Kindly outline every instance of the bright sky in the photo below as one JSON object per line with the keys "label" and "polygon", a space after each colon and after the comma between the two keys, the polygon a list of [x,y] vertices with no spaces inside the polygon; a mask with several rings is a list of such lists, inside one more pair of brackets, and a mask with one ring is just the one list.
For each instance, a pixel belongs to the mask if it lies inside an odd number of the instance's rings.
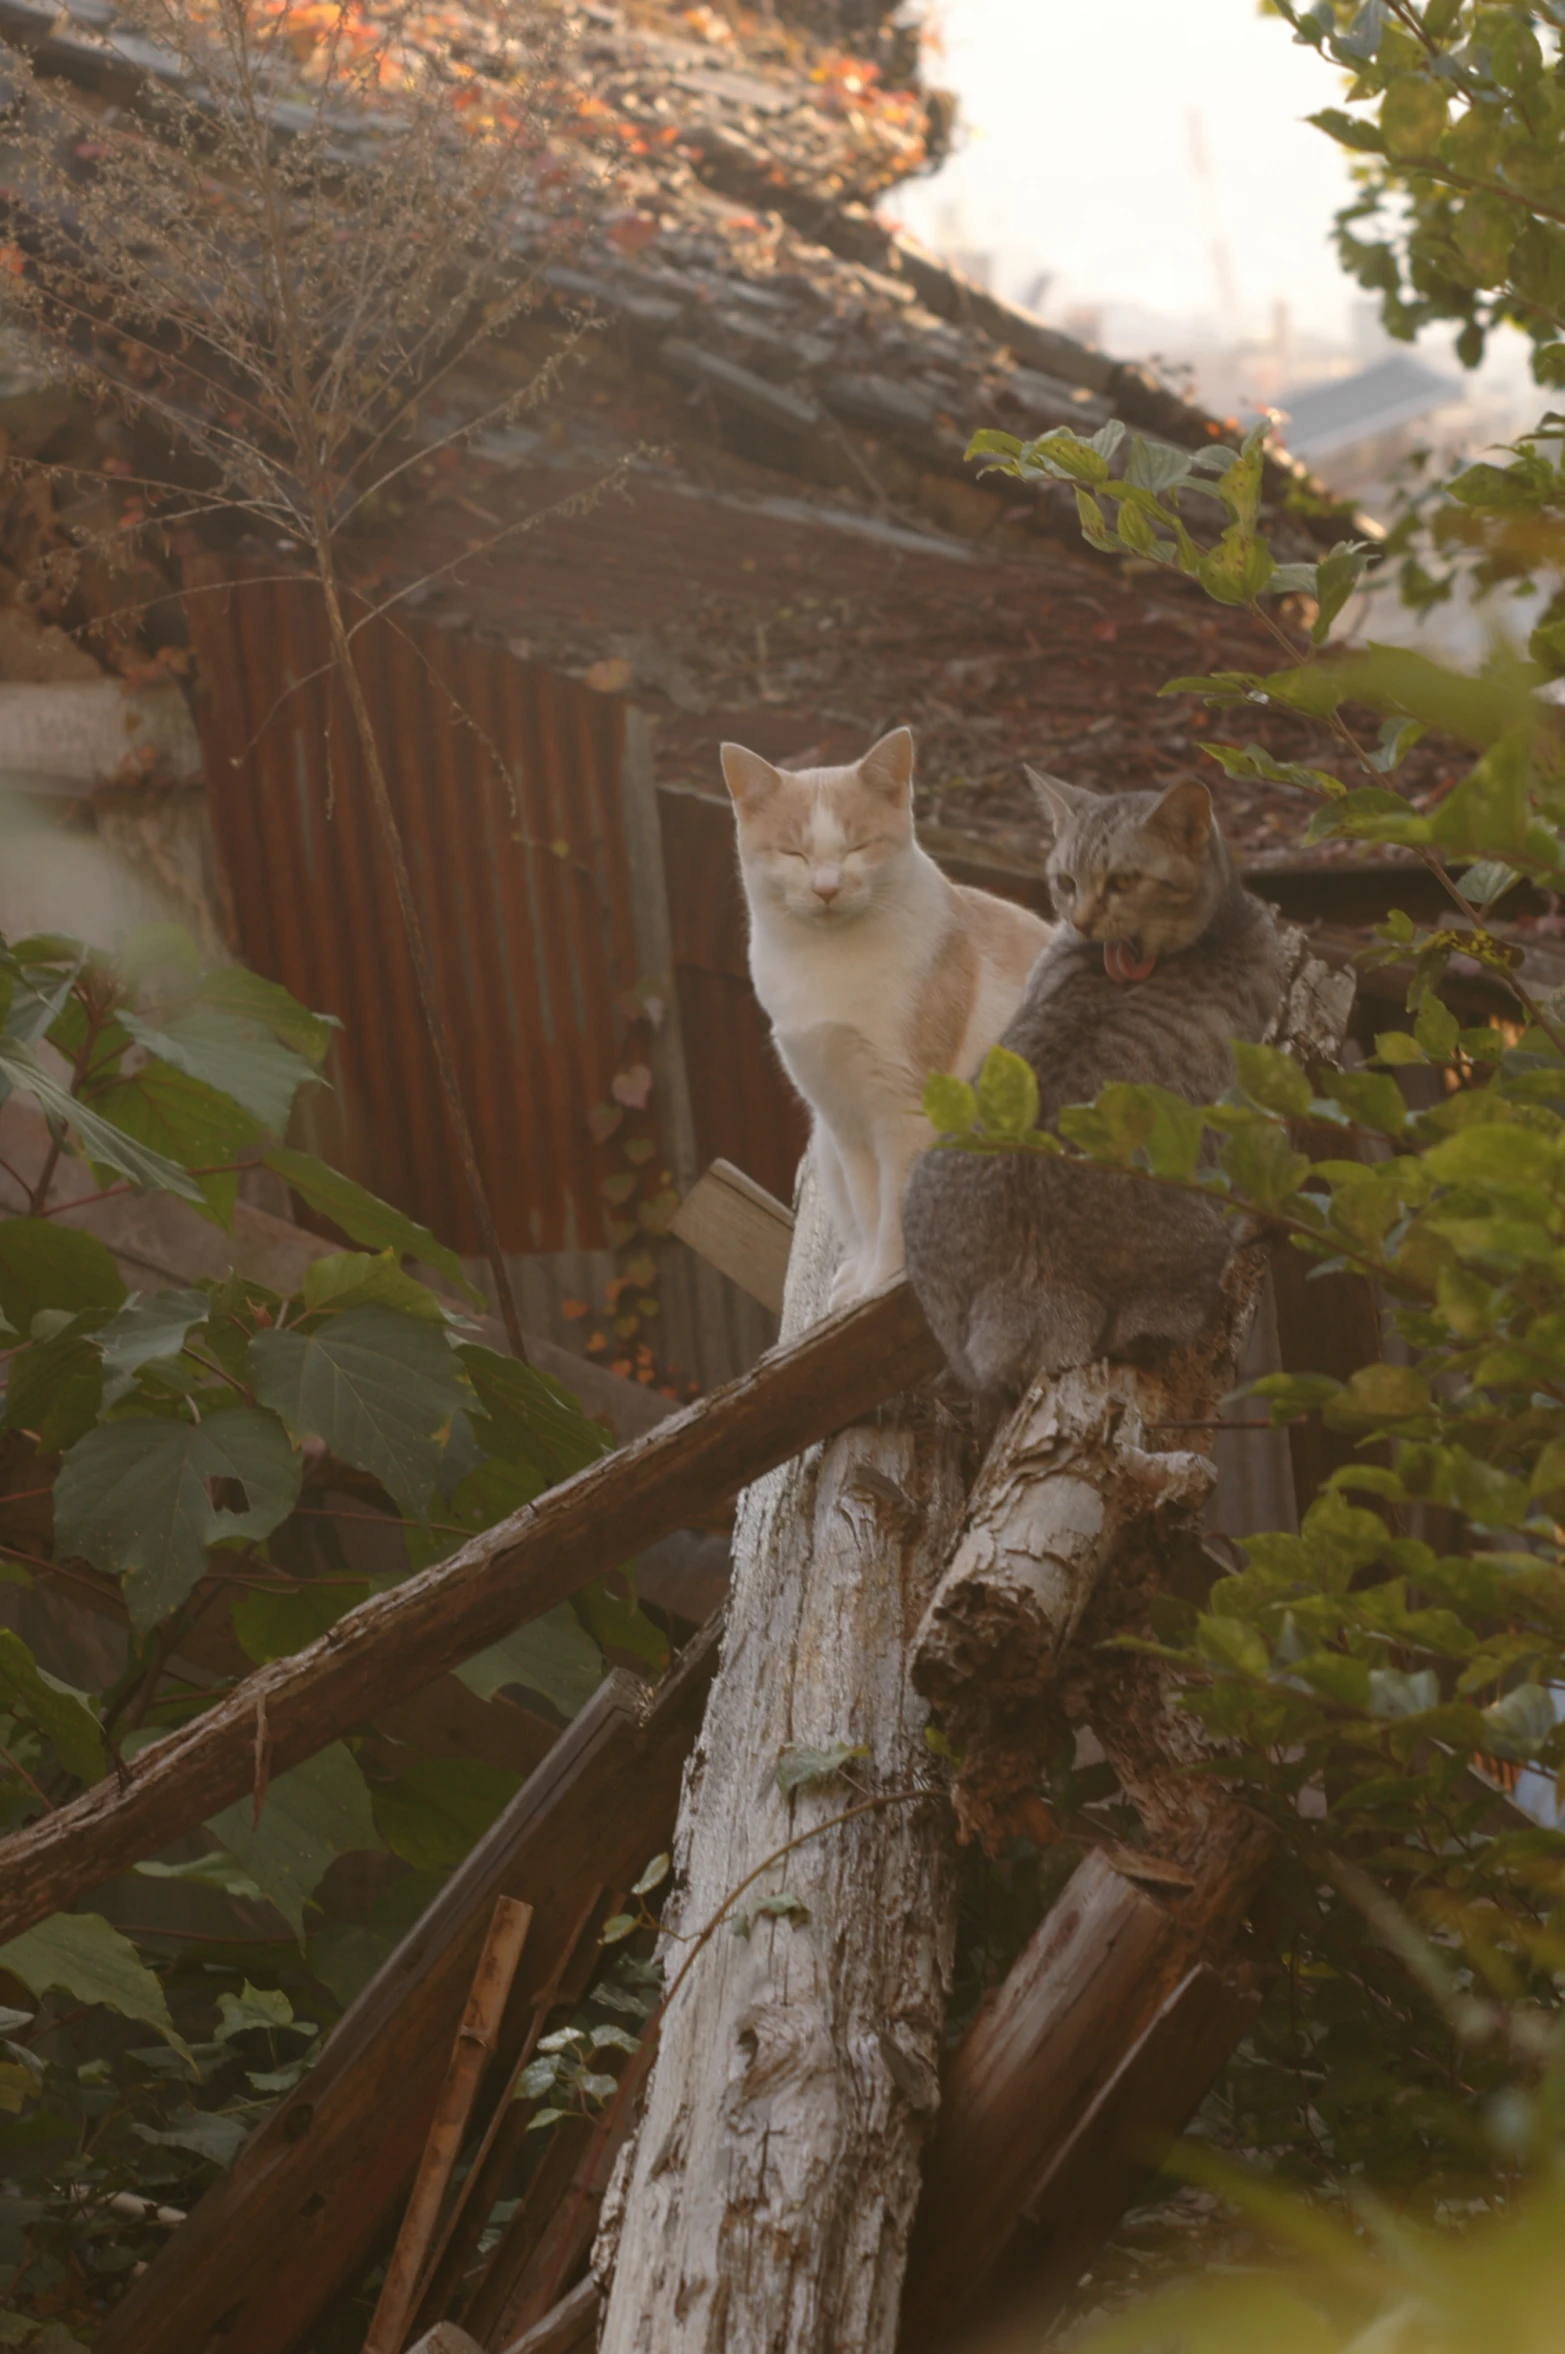
{"label": "bright sky", "polygon": [[[1349,187],[1344,152],[1302,118],[1340,99],[1340,76],[1249,0],[933,0],[943,49],[931,60],[930,77],[958,91],[966,127],[957,156],[936,181],[900,188],[888,206],[930,242],[994,253],[998,290],[1024,298],[1039,271],[1053,274],[1041,307],[1054,320],[1076,305],[1132,305],[1173,318],[1205,317],[1219,330],[1266,333],[1277,298],[1290,303],[1295,328],[1341,335],[1356,291],[1341,275],[1328,237],[1333,213]],[[1238,316],[1227,312],[1213,246],[1226,243]],[[1195,170],[1195,145],[1205,146],[1207,178]]]}

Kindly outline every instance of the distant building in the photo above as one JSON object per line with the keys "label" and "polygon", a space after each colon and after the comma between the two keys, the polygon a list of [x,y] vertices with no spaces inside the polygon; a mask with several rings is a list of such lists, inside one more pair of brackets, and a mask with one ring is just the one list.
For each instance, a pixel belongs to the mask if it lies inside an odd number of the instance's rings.
{"label": "distant building", "polygon": [[1363,495],[1381,481],[1412,444],[1409,428],[1441,411],[1465,402],[1466,386],[1406,351],[1396,351],[1349,375],[1319,380],[1283,392],[1277,404],[1283,413],[1282,435],[1288,447],[1340,491]]}

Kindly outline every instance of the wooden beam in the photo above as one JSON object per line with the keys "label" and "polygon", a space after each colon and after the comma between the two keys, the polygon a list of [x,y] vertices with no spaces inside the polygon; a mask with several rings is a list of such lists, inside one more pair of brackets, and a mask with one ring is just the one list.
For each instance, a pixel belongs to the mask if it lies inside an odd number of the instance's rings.
{"label": "wooden beam", "polygon": [[900,1282],[766,1354],[748,1374],[705,1397],[473,1540],[446,1561],[357,1607],[304,1651],[258,1670],[208,1712],[138,1754],[121,1785],[111,1778],[0,1844],[0,1944],[245,1795],[252,1785],[258,1723],[268,1728],[274,1775],[303,1760],[673,1531],[700,1521],[743,1485],[937,1371],[941,1354],[906,1283]]}
{"label": "wooden beam", "polygon": [[1021,2211],[1016,2231],[987,2294],[976,2301],[973,2317],[988,2344],[1013,2313],[1035,2333],[1044,2328],[1073,2293],[1096,2253],[1146,2187],[1149,2175],[1185,2127],[1250,2026],[1260,2005],[1259,1991],[1242,1973],[1200,1961],[1185,1974],[1114,2068]]}
{"label": "wooden beam", "polygon": [[[1070,2287],[1115,2221],[1148,2158],[1137,2131],[1166,2140],[1181,2128],[1242,2032],[1248,2013],[1206,1962],[1224,1952],[1272,1851],[1265,1828],[1241,1820],[1236,1837],[1217,1840],[1199,1885],[1166,1899],[1136,1885],[1098,1851],[1086,1857],[953,2058],[926,2167],[904,2300],[899,2354],[944,2354],[973,2321],[981,2291],[998,2279],[1010,2291],[1049,2261]],[[1219,1797],[1223,1817],[1238,1813]]]}
{"label": "wooden beam", "polygon": [[565,2298],[554,2309],[504,2350],[504,2354],[571,2354],[594,2345],[602,2299],[596,2283],[587,2278]]}
{"label": "wooden beam", "polygon": [[717,1158],[686,1196],[672,1222],[671,1231],[718,1270],[774,1313],[780,1313],[794,1226],[793,1214],[775,1196],[725,1159]]}
{"label": "wooden beam", "polygon": [[213,2341],[227,2354],[288,2354],[308,2340],[330,2300],[354,2281],[385,2237],[428,2131],[445,2059],[497,1896],[510,1895],[534,1905],[535,1921],[512,1994],[497,2056],[502,2081],[522,2043],[533,2002],[547,1986],[596,1886],[626,1887],[671,1836],[683,1766],[697,1734],[716,1653],[715,1627],[693,1645],[648,1712],[644,1689],[624,1675],[604,1685],[334,2030],[313,2069],[274,2109],[112,2314],[99,2341],[100,2354],[189,2354]]}

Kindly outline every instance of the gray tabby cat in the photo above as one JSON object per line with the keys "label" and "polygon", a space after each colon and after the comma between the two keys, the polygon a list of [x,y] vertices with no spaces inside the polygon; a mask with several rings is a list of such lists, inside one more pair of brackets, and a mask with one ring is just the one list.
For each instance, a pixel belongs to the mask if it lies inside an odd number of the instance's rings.
{"label": "gray tabby cat", "polygon": [[[1090,1102],[1109,1081],[1152,1082],[1197,1102],[1213,1102],[1234,1079],[1231,1039],[1261,1040],[1280,1002],[1283,962],[1270,912],[1241,886],[1216,827],[1207,790],[1198,783],[1104,797],[1028,772],[1057,835],[1047,868],[1060,922],[1033,969],[1023,1001],[1000,1042],[1029,1060],[1039,1081],[1041,1125],[1052,1126],[1062,1106]],[[933,1149],[915,1165],[903,1206],[908,1276],[955,1373],[969,1389],[992,1398],[1016,1398],[1036,1374],[1108,1357],[1137,1358],[1198,1337],[1212,1315],[1232,1240],[1227,1220],[1204,1201],[1101,1170],[1025,1154],[985,1156]]]}

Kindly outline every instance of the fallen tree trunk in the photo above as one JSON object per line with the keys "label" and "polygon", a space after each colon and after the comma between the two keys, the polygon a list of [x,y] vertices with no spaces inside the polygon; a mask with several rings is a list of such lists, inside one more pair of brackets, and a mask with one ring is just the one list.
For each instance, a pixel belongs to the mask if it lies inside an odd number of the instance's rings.
{"label": "fallen tree trunk", "polygon": [[385,2234],[418,2159],[432,2116],[445,2061],[497,1895],[510,1895],[534,1906],[535,1919],[507,2011],[498,2054],[503,2069],[514,2064],[536,2001],[550,1998],[561,1959],[581,1937],[584,1913],[599,1888],[625,1888],[672,1834],[681,1771],[699,1726],[716,1649],[715,1631],[694,1643],[649,1710],[644,1690],[626,1675],[609,1679],[441,1891],[434,1904],[340,2021],[308,2076],[276,2106],[111,2315],[98,2342],[102,2354],[189,2354],[212,2343],[228,2354],[286,2354],[308,2340],[331,2299],[356,2280]]}
{"label": "fallen tree trunk", "polygon": [[0,1844],[0,1944],[248,1793],[261,1729],[274,1776],[300,1762],[663,1537],[706,1517],[740,1487],[934,1370],[940,1355],[907,1285],[899,1284],[763,1356],[749,1374],[702,1399],[468,1543],[448,1560],[357,1607],[305,1650],[259,1669],[210,1711],[141,1752],[126,1770]]}
{"label": "fallen tree trunk", "polygon": [[[1036,1380],[998,1433],[976,1485],[962,1536],[918,1633],[912,1673],[964,1760],[955,1795],[962,1830],[992,1845],[1025,1823],[1036,1798],[1049,1726],[1040,1704],[1089,1610],[1100,1636],[1126,1614],[1120,1587],[1137,1554],[1165,1549],[1179,1531],[1194,1531],[1217,1474],[1209,1456],[1184,1446],[1164,1451],[1160,1439],[1193,1425],[1211,1425],[1235,1378],[1237,1362],[1265,1273],[1267,1247],[1257,1233],[1230,1259],[1219,1318],[1201,1340],[1153,1369],[1102,1361]],[[1288,984],[1274,1039],[1308,1064],[1335,1057],[1352,1003],[1352,978],[1330,973],[1309,955],[1304,935],[1287,927]],[[1157,1575],[1156,1559],[1132,1583]]]}
{"label": "fallen tree trunk", "polygon": [[[924,2131],[936,2099],[941,2028],[954,1944],[955,1888],[948,1813],[938,1794],[926,1798],[925,1715],[907,1680],[907,1644],[955,1533],[963,1498],[960,1434],[929,1401],[915,1398],[750,1487],[740,1503],[725,1653],[685,1791],[664,1957],[669,1971],[751,1874],[737,1920],[701,1947],[664,2017],[643,2120],[611,2192],[596,2266],[614,2271],[600,2344],[604,2354],[741,2354],[786,2346],[790,2354],[891,2354]],[[807,1186],[793,1251],[784,1329],[797,1334],[823,1302],[835,1247],[824,1213]],[[776,1773],[785,1753],[845,1745],[864,1753],[786,1795]],[[926,1370],[926,1353],[904,1349],[888,1368],[902,1384]],[[762,1869],[777,1850],[817,1828],[821,1831]]]}

